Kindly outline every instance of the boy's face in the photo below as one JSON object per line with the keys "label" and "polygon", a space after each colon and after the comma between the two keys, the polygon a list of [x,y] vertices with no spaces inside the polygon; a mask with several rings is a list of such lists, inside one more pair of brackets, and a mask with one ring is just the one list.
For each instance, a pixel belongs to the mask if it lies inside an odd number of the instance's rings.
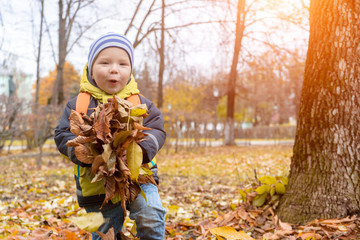
{"label": "boy's face", "polygon": [[126,51],[120,48],[116,47],[109,47],[101,51],[96,58],[93,64],[91,77],[95,81],[99,88],[109,94],[115,94],[124,88],[128,81],[130,77],[131,71],[131,64],[130,59]]}

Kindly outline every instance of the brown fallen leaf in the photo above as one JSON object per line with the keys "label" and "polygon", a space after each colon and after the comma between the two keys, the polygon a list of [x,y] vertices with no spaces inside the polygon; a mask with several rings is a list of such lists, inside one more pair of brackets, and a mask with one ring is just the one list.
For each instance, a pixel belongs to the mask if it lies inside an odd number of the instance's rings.
{"label": "brown fallen leaf", "polygon": [[244,232],[243,231],[237,232],[234,228],[226,226],[222,227],[210,229],[210,232],[214,235],[218,235],[227,239],[232,240],[240,239],[247,240],[255,240]]}
{"label": "brown fallen leaf", "polygon": [[305,240],[309,238],[320,239],[323,237],[321,235],[314,232],[308,232],[306,233],[300,233],[298,236],[299,238],[300,236],[302,240]]}
{"label": "brown fallen leaf", "polygon": [[139,124],[140,123],[133,122],[133,127],[134,129],[143,130],[151,130],[151,128],[144,127],[143,125]]}
{"label": "brown fallen leaf", "polygon": [[94,158],[91,154],[90,148],[88,146],[79,144],[79,145],[75,147],[75,151],[74,151],[77,158],[80,161],[87,164],[91,164],[94,160]]}
{"label": "brown fallen leaf", "polygon": [[279,229],[282,230],[291,231],[293,230],[291,225],[289,223],[283,222],[279,219],[278,226]]}
{"label": "brown fallen leaf", "polygon": [[81,144],[89,143],[95,140],[95,138],[90,136],[91,137],[83,136],[80,135],[78,136],[72,140],[69,140],[66,144],[67,146],[72,147],[79,146],[77,145]]}
{"label": "brown fallen leaf", "polygon": [[80,125],[84,125],[85,123],[80,113],[77,112],[73,110],[72,109],[69,117],[70,127],[70,131],[77,136],[81,134],[82,130],[80,129]]}
{"label": "brown fallen leaf", "polygon": [[101,239],[106,240],[113,240],[115,239],[115,235],[113,227],[111,228],[110,228],[106,234],[99,231],[96,231],[96,232],[100,237]]}
{"label": "brown fallen leaf", "polygon": [[98,171],[100,166],[105,164],[105,162],[102,157],[102,155],[99,155],[95,157],[93,162],[92,165],[91,169],[91,173],[95,175]]}

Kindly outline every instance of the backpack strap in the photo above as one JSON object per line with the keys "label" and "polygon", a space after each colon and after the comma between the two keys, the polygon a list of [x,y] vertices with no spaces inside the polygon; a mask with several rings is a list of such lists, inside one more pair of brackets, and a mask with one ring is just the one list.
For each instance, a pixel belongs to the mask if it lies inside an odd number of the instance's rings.
{"label": "backpack strap", "polygon": [[79,113],[84,113],[86,116],[88,108],[88,107],[90,103],[90,97],[91,97],[90,93],[86,92],[80,92],[78,95],[76,102],[76,111]]}
{"label": "backpack strap", "polygon": [[139,94],[134,94],[130,96],[125,99],[130,102],[134,105],[138,105],[142,103],[141,102],[140,99]]}

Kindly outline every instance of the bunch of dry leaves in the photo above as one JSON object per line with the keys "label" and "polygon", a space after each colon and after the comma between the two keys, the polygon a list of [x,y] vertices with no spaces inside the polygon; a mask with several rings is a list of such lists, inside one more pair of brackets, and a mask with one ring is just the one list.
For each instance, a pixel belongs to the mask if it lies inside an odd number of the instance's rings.
{"label": "bunch of dry leaves", "polygon": [[109,99],[107,103],[98,105],[90,116],[85,115],[72,110],[70,117],[70,130],[78,137],[67,142],[67,146],[75,148],[75,154],[78,160],[86,164],[91,164],[91,172],[93,175],[92,183],[104,180],[105,188],[105,198],[102,206],[106,204],[109,200],[116,199],[120,197],[122,206],[125,212],[127,201],[133,201],[140,192],[143,193],[140,187],[140,183],[146,183],[150,182],[156,184],[152,176],[152,172],[146,166],[142,164],[143,154],[142,149],[138,144],[146,139],[147,134],[143,133],[142,130],[151,130],[143,126],[143,119],[148,117],[146,104],[133,105],[132,103],[115,96]]}

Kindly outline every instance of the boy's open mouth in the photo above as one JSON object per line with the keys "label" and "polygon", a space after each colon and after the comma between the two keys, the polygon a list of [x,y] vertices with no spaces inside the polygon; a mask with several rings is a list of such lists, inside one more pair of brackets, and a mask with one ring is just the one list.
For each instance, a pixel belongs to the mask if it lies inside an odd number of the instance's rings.
{"label": "boy's open mouth", "polygon": [[114,84],[118,82],[117,80],[109,80],[109,82]]}

